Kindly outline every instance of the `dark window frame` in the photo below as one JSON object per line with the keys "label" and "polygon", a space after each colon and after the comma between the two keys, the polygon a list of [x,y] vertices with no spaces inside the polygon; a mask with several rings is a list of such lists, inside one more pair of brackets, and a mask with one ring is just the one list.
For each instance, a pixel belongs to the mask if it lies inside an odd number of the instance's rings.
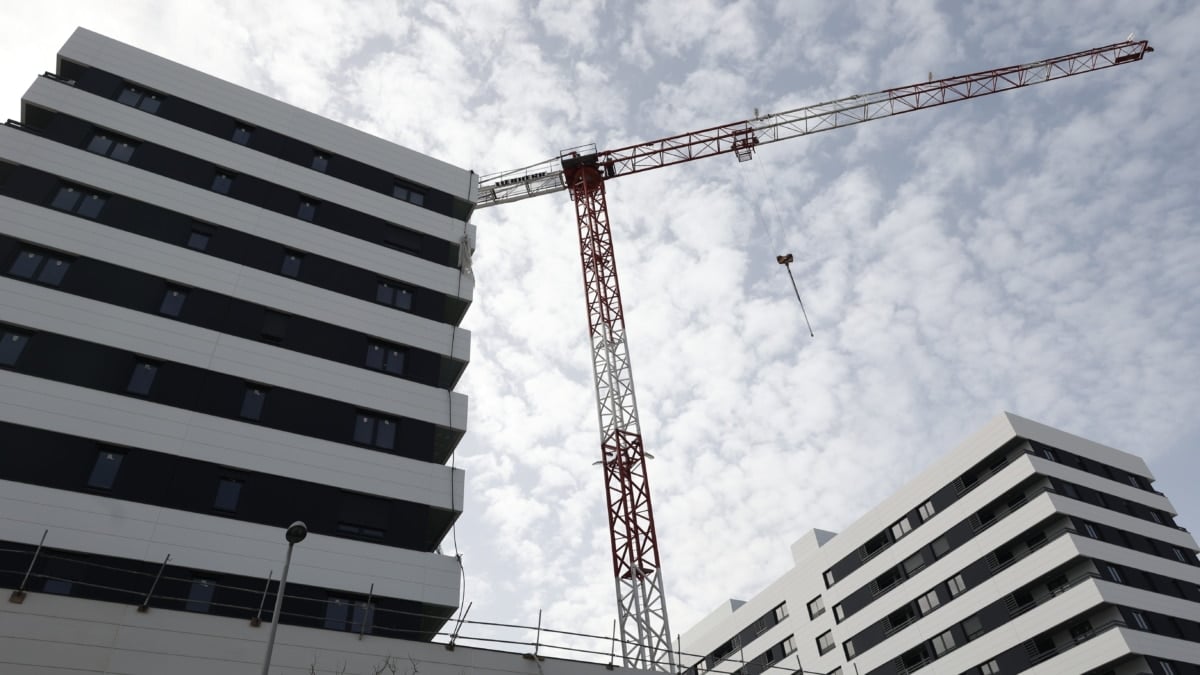
{"label": "dark window frame", "polygon": [[116,449],[105,447],[101,447],[96,454],[86,484],[89,489],[111,492],[119,477],[121,467],[126,457],[126,453]]}
{"label": "dark window frame", "polygon": [[30,332],[24,331],[6,326],[0,324],[0,367],[15,367],[24,351],[27,347],[32,336]]}
{"label": "dark window frame", "polygon": [[142,396],[148,396],[153,389],[161,364],[157,361],[139,358],[135,362],[133,370],[125,389],[126,393]]}
{"label": "dark window frame", "polygon": [[181,286],[168,285],[165,292],[158,311],[160,315],[172,317],[179,317],[185,307],[189,289]]}
{"label": "dark window frame", "polygon": [[7,275],[16,278],[22,279],[48,287],[59,287],[76,258],[68,255],[40,247],[29,245],[21,245],[7,271]]}
{"label": "dark window frame", "polygon": [[137,149],[140,143],[127,137],[97,127],[89,137],[84,149],[93,154],[109,158],[122,163],[129,163]]}
{"label": "dark window frame", "polygon": [[141,110],[150,114],[156,114],[165,98],[163,94],[141,86],[126,82],[116,98],[117,102]]}
{"label": "dark window frame", "polygon": [[243,479],[226,476],[221,476],[218,480],[217,487],[214,495],[212,509],[226,513],[236,513],[240,504],[241,493],[245,483]]}
{"label": "dark window frame", "polygon": [[266,386],[247,382],[239,414],[239,417],[244,420],[257,421],[261,421],[265,406],[265,403],[270,391]]}

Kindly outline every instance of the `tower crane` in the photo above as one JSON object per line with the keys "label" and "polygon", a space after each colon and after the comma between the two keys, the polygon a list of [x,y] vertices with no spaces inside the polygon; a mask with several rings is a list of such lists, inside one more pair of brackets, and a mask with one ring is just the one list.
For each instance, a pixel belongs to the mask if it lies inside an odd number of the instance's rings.
{"label": "tower crane", "polygon": [[1132,37],[1123,42],[1023,64],[862,94],[777,113],[757,114],[749,119],[600,152],[592,145],[565,150],[557,157],[519,169],[487,175],[480,178],[478,208],[489,207],[566,190],[575,204],[601,439],[601,449],[623,658],[627,666],[661,670],[675,669],[643,441],[638,416],[632,371],[606,197],[606,184],[611,179],[718,155],[733,154],[739,162],[751,161],[758,146],[1135,62],[1153,50],[1146,41],[1132,41]]}

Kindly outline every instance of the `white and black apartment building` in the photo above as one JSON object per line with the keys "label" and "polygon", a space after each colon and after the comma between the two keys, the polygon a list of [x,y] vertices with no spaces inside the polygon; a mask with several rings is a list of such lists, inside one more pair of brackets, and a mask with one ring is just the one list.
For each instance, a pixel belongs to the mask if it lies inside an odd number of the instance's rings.
{"label": "white and black apartment building", "polygon": [[814,530],[792,546],[795,567],[748,602],[730,601],[681,637],[687,675],[707,673],[811,673],[842,675],[901,675],[918,671],[932,675],[1200,675],[1200,570],[1195,539],[1175,524],[1172,504],[1152,487],[1154,478],[1141,458],[1005,413],[840,534]]}
{"label": "white and black apartment building", "polygon": [[23,99],[22,119],[0,126],[0,585],[7,589],[0,604],[0,642],[18,648],[0,657],[3,672],[48,658],[45,636],[84,635],[100,624],[87,622],[105,604],[147,608],[157,629],[212,631],[223,616],[260,649],[265,633],[249,620],[268,621],[286,547],[282,531],[295,519],[307,522],[309,537],[296,547],[281,617],[283,625],[419,640],[431,637],[460,604],[460,564],[438,548],[462,509],[464,473],[447,465],[466,428],[467,401],[453,390],[469,359],[470,334],[458,327],[473,297],[469,261],[475,230],[469,223],[477,182],[474,174],[80,28],[61,49],[56,70],[37,79]]}

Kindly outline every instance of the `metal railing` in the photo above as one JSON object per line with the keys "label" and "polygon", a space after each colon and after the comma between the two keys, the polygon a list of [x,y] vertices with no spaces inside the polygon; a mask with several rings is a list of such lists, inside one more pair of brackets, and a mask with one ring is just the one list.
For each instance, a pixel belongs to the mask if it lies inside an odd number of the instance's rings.
{"label": "metal railing", "polygon": [[[271,610],[267,600],[274,595],[273,570],[259,591],[211,580],[220,575],[199,571],[183,575],[168,568],[171,556],[160,562],[130,561],[134,565],[155,568],[151,571],[106,564],[39,546],[0,549],[0,554],[30,555],[27,564],[0,567],[0,577],[19,579],[8,600],[23,604],[40,593],[129,604],[142,613],[156,609],[198,612],[246,620],[250,630],[270,620]],[[291,609],[286,607],[281,614],[281,624],[317,626],[358,635],[359,640],[374,637],[427,641],[443,644],[447,650],[465,646],[522,654],[537,659],[551,657],[616,665],[622,639],[615,635],[600,635],[533,625],[468,619],[471,603],[456,617],[379,607],[371,590],[364,601],[352,603],[348,619],[296,609],[297,605],[328,608],[329,602],[288,592],[283,599],[293,602]],[[734,675],[749,666],[768,674],[824,675],[803,669],[794,652],[769,665],[732,653],[714,668],[702,672],[718,675]],[[186,588],[201,580],[214,591],[207,599],[162,590],[167,587]],[[385,625],[388,618],[440,626],[436,629],[415,627],[406,628]],[[677,663],[695,662],[707,656],[676,649]],[[56,562],[69,572],[50,573],[43,568]],[[244,602],[220,601],[221,595],[246,598]],[[96,581],[97,571],[117,582],[103,583]]]}

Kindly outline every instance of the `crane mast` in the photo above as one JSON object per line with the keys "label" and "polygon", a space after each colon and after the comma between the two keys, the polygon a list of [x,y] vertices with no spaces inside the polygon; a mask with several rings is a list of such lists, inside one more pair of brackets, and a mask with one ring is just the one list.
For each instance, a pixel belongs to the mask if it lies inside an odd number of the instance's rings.
{"label": "crane mast", "polygon": [[661,670],[675,669],[643,441],[638,418],[631,363],[606,200],[606,182],[613,178],[724,154],[734,154],[739,162],[750,160],[758,146],[1081,74],[1141,60],[1152,49],[1146,41],[1128,41],[1025,64],[941,79],[844,98],[651,141],[600,152],[592,146],[562,152],[559,157],[519,169],[484,176],[480,181],[478,207],[493,206],[566,190],[575,204],[601,437],[601,448],[623,658],[627,666]]}

